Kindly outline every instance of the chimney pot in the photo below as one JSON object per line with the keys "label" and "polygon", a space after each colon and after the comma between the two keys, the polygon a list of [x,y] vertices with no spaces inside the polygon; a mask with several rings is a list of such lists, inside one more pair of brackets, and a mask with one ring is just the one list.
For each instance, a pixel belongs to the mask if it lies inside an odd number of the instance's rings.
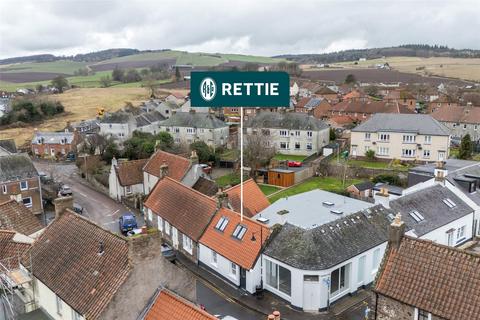
{"label": "chimney pot", "polygon": [[281,315],[279,311],[275,311],[273,312],[274,318],[276,320],[280,320],[280,317]]}
{"label": "chimney pot", "polygon": [[199,163],[199,159],[197,154],[195,150],[192,150],[191,157],[190,157],[192,165],[198,164]]}
{"label": "chimney pot", "polygon": [[164,160],[161,166],[160,167],[160,174],[159,178],[161,179],[167,176],[168,176],[168,165],[166,161]]}
{"label": "chimney pot", "polygon": [[389,245],[395,248],[398,248],[404,235],[405,231],[405,223],[402,221],[400,212],[395,217],[393,222],[391,224],[389,230]]}

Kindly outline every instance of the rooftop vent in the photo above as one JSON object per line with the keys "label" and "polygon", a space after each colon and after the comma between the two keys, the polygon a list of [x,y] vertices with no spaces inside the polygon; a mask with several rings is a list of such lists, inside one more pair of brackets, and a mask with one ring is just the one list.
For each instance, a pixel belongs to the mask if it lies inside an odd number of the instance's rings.
{"label": "rooftop vent", "polygon": [[265,224],[269,222],[269,219],[264,217],[258,217],[256,220],[260,222]]}
{"label": "rooftop vent", "polygon": [[334,214],[340,215],[343,214],[343,211],[339,210],[331,210],[330,212]]}
{"label": "rooftop vent", "polygon": [[276,213],[280,215],[284,215],[288,213],[289,213],[289,211],[284,209],[285,210],[281,210]]}
{"label": "rooftop vent", "polygon": [[321,202],[323,203],[323,205],[331,207],[332,206],[334,206],[334,203],[332,202],[326,201]]}

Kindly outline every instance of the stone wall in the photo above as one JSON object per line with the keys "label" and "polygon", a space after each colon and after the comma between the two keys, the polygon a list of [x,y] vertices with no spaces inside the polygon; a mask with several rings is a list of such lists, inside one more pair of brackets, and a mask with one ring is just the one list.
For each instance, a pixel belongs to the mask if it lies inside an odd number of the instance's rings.
{"label": "stone wall", "polygon": [[[377,307],[373,306],[372,310],[376,310],[377,314],[376,320],[413,320],[414,318],[415,308],[384,296],[378,295],[377,303]],[[432,315],[432,320],[445,320],[445,319]],[[375,304],[375,297],[373,300]]]}

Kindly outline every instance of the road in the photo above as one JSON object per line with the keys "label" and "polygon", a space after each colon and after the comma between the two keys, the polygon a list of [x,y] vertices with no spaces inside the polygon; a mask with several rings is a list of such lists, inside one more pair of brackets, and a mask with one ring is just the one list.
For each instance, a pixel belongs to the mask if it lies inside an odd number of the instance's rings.
{"label": "road", "polygon": [[[43,171],[52,176],[56,181],[61,182],[70,186],[73,192],[74,202],[82,206],[84,209],[83,215],[106,229],[116,233],[119,232],[118,220],[121,215],[129,210],[126,206],[114,200],[95,189],[79,176],[78,169],[74,164],[69,164],[42,162],[35,162],[34,164],[38,171]],[[137,220],[139,227],[144,224],[143,217],[137,216]]]}

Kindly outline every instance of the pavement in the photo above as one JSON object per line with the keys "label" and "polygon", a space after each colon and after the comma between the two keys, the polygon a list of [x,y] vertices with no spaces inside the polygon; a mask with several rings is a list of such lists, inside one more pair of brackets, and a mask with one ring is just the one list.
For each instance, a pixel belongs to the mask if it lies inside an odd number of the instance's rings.
{"label": "pavement", "polygon": [[[34,164],[38,171],[43,171],[52,176],[55,181],[64,183],[70,186],[73,192],[74,202],[80,205],[84,208],[83,215],[104,228],[116,233],[120,233],[118,222],[119,217],[126,212],[131,211],[129,208],[97,190],[79,175],[79,169],[72,163],[53,163],[45,161],[35,161]],[[141,227],[144,223],[143,215],[136,214],[138,226]]]}

